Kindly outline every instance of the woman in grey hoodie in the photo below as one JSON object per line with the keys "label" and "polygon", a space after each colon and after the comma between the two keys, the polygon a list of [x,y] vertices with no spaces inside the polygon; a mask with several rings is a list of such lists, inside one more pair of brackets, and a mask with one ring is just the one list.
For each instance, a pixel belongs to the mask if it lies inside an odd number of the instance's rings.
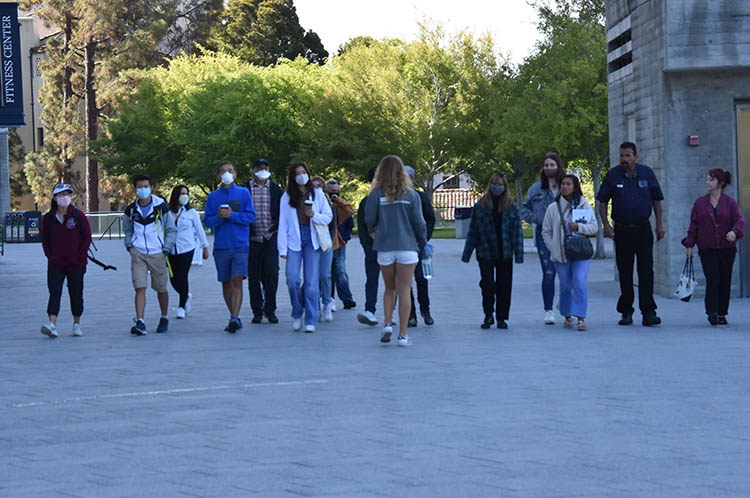
{"label": "woman in grey hoodie", "polygon": [[386,287],[383,299],[385,326],[381,340],[382,344],[390,342],[392,331],[391,321],[397,295],[399,298],[399,325],[400,331],[397,342],[401,347],[412,344],[406,332],[411,306],[410,289],[416,265],[419,261],[419,255],[426,244],[426,225],[423,217],[421,199],[412,186],[411,180],[405,172],[403,162],[399,157],[391,155],[383,158],[376,172],[372,187],[365,206],[365,219],[369,234],[373,239],[373,250],[377,251],[378,262]]}

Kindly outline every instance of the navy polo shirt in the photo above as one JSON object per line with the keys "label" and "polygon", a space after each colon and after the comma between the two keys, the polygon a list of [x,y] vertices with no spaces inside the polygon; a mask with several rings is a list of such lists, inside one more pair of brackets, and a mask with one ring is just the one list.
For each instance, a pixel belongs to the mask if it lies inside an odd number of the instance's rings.
{"label": "navy polo shirt", "polygon": [[664,197],[657,179],[652,169],[645,165],[636,163],[633,177],[628,176],[624,167],[619,165],[611,169],[604,178],[597,197],[600,202],[607,202],[612,199],[612,218],[616,223],[633,224],[642,224],[649,220],[652,210],[653,201],[661,201]]}

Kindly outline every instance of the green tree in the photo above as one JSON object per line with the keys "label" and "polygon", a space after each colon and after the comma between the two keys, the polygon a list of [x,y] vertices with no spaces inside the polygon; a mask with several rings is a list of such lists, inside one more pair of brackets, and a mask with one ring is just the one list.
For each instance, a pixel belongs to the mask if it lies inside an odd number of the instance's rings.
{"label": "green tree", "polygon": [[306,32],[301,26],[292,0],[230,0],[222,14],[220,23],[214,25],[208,46],[213,49],[220,50],[236,56],[249,63],[265,66],[274,64],[280,59],[294,59],[301,55],[312,63],[323,64],[328,55],[316,33],[310,30]]}

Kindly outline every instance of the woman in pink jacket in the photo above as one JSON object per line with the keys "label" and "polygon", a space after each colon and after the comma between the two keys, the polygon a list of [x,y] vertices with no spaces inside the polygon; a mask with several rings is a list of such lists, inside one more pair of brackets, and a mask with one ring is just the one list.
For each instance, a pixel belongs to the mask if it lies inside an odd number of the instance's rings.
{"label": "woman in pink jacket", "polygon": [[693,257],[693,246],[697,244],[706,281],[705,307],[710,325],[726,325],[730,295],[732,269],[736,253],[736,243],[744,234],[744,218],[735,200],[730,196],[723,193],[724,188],[731,183],[731,172],[716,168],[708,171],[706,178],[707,194],[698,198],[693,205],[687,237],[682,242],[687,249],[687,257]]}

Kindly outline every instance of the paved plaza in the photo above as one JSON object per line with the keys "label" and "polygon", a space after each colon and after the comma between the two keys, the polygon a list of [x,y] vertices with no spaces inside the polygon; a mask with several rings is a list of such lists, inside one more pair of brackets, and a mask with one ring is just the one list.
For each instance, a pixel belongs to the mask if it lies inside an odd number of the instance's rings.
{"label": "paved plaza", "polygon": [[289,301],[281,270],[278,325],[252,325],[247,293],[241,314],[245,327],[235,336],[222,332],[228,318],[211,259],[191,271],[193,310],[186,320],[174,320],[175,295],[171,290],[170,329],[167,334],[153,334],[159,314],[155,294],[149,289],[147,311],[148,336],[132,337],[133,298],[128,257],[120,241],[99,241],[98,258],[119,268],[116,273],[88,265],[82,338],[70,337],[69,303],[64,293],[58,339],[52,341],[39,333],[46,309],[46,264],[40,245],[8,245],[0,263],[0,491],[2,497],[514,497],[748,497],[750,493],[750,300],[732,300],[728,327],[709,327],[700,297],[689,303],[657,297],[662,327],[631,327],[616,326],[617,283],[612,279],[613,259],[593,261],[589,279],[589,332],[578,332],[541,324],[540,265],[536,254],[528,251],[524,265],[516,265],[509,331],[479,329],[482,318],[478,266],[459,262],[464,241],[437,240],[431,295],[435,327],[410,329],[412,348],[380,345],[380,327],[366,327],[355,320],[364,302],[363,252],[355,239],[348,247],[348,268],[359,310],[339,311],[314,334],[292,333]]}

